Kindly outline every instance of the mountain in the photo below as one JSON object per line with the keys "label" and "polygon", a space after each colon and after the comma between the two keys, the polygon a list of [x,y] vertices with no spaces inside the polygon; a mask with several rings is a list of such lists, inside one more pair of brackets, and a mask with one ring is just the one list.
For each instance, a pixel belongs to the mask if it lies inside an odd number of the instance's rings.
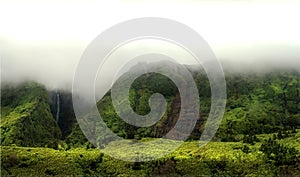
{"label": "mountain", "polygon": [[6,84],[2,84],[1,91],[1,122],[0,126],[1,134],[1,146],[6,145],[29,146],[33,147],[36,146],[44,146],[61,138],[61,132],[50,111],[48,94],[45,88],[41,85],[33,82],[25,83],[16,86],[11,86]]}
{"label": "mountain", "polygon": [[[264,73],[225,73],[227,86],[227,104],[223,119],[221,124],[214,139],[222,141],[240,141],[243,135],[251,135],[266,133],[272,133],[285,130],[291,130],[300,128],[300,108],[299,83],[300,74],[296,71],[275,71]],[[29,83],[24,83],[18,86],[10,86],[6,84],[2,84],[1,103],[1,145],[7,145],[14,144],[22,146],[44,146],[53,142],[64,140],[71,147],[78,147],[89,144],[82,132],[77,122],[73,111],[71,93],[63,91],[47,91],[42,85],[33,82]],[[163,75],[156,73],[149,73],[141,76],[134,81],[130,89],[129,99],[131,108],[138,114],[145,115],[151,111],[148,102],[151,95],[155,93],[160,93],[166,98],[167,104],[167,108],[161,119],[156,123],[149,127],[138,127],[128,124],[119,117],[112,104],[111,95],[110,90],[97,104],[98,110],[104,121],[109,128],[120,137],[131,139],[138,139],[147,137],[156,138],[164,136],[176,123],[179,115],[181,103],[180,95],[176,86],[170,79]],[[204,71],[192,69],[190,71],[195,81],[198,88],[200,100],[200,113],[198,120],[189,140],[196,140],[200,138],[210,111],[210,87],[209,82]],[[57,94],[59,94],[60,104],[59,120],[55,121],[57,114]],[[123,78],[130,77],[130,71],[123,76]],[[102,131],[101,136],[106,136],[106,132]],[[120,78],[115,84],[122,82]],[[102,144],[106,144],[105,140]]]}
{"label": "mountain", "polygon": [[[235,73],[225,72],[227,88],[227,102],[225,112],[220,126],[213,140],[203,147],[199,148],[199,138],[202,133],[209,114],[211,103],[210,83],[204,71],[193,68],[190,71],[198,88],[200,100],[200,113],[195,127],[187,142],[183,143],[177,150],[162,158],[147,162],[131,162],[115,159],[103,153],[102,149],[108,149],[112,152],[121,153],[127,156],[131,155],[131,143],[140,142],[149,142],[150,150],[143,153],[147,156],[154,156],[165,150],[157,148],[157,144],[151,144],[151,141],[163,136],[174,127],[181,109],[181,102],[177,86],[167,77],[157,73],[148,73],[137,78],[130,87],[129,96],[129,103],[133,111],[141,115],[146,115],[150,112],[149,99],[152,94],[159,92],[165,97],[167,103],[166,111],[158,122],[148,127],[140,127],[131,125],[122,120],[112,105],[111,91],[107,92],[97,103],[97,107],[106,125],[117,135],[134,141],[121,147],[115,142],[108,143],[111,137],[98,126],[99,136],[105,137],[100,143],[100,150],[93,147],[83,134],[76,120],[72,104],[71,93],[60,91],[48,91],[40,84],[32,82],[24,83],[17,86],[2,83],[1,90],[1,176],[123,176],[247,176],[299,176],[300,166],[300,103],[299,88],[300,76],[299,71],[284,70],[261,73]],[[128,72],[115,83],[122,83],[123,79],[130,78],[132,73]],[[91,113],[85,116],[93,123],[93,114]]]}
{"label": "mountain", "polygon": [[[279,70],[260,74],[254,73],[235,73],[225,72],[227,87],[227,101],[225,113],[220,126],[214,139],[220,141],[241,141],[245,134],[251,136],[258,134],[269,133],[273,133],[285,130],[292,130],[300,128],[300,73],[297,71]],[[176,123],[179,115],[181,102],[178,91],[174,83],[170,79],[163,75],[156,73],[149,73],[141,76],[134,81],[130,89],[129,95],[130,105],[133,110],[138,114],[145,115],[150,112],[148,101],[151,95],[157,92],[163,94],[167,101],[167,110],[160,120],[152,126],[148,127],[137,127],[129,124],[122,120],[116,112],[112,104],[111,95],[110,90],[97,104],[98,109],[102,118],[108,127],[116,134],[121,137],[129,139],[139,139],[145,137],[159,138],[166,134]],[[190,70],[198,88],[200,100],[200,115],[193,131],[189,138],[191,140],[196,140],[200,138],[210,111],[210,88],[209,81],[204,71],[200,71]],[[72,132],[67,138],[67,142],[72,145],[77,144],[83,144],[86,140],[77,123]],[[87,115],[88,119],[93,120],[93,115]],[[105,131],[100,130],[102,136],[106,136]],[[118,84],[123,80],[121,79],[115,83]],[[131,73],[128,71],[127,76],[130,77]],[[102,144],[107,143],[104,140]]]}

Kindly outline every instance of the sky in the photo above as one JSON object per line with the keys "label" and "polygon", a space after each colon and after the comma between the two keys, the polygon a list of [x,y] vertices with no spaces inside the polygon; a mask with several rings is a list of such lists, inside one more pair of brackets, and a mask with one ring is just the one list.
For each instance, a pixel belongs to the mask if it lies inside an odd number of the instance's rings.
{"label": "sky", "polygon": [[[300,22],[300,1],[286,0],[277,1],[267,0],[218,0],[214,1],[190,0],[165,1],[151,0],[98,1],[92,0],[47,0],[43,1],[37,0],[0,0],[0,42],[1,82],[20,82],[28,79],[37,81],[44,84],[51,89],[63,88],[70,89],[75,71],[82,54],[92,40],[102,32],[114,25],[127,20],[144,17],[159,17],[172,19],[185,24],[199,33],[207,42],[221,63],[233,70],[263,70],[267,68],[290,67],[300,70]],[[155,51],[166,48],[177,52],[177,47],[166,43],[143,41],[122,46],[116,55],[122,55],[136,51],[136,46],[139,49],[148,47]],[[110,76],[117,70],[119,62],[107,62],[106,70],[99,74]],[[188,57],[183,52],[177,56],[182,56],[182,63],[190,64]]]}

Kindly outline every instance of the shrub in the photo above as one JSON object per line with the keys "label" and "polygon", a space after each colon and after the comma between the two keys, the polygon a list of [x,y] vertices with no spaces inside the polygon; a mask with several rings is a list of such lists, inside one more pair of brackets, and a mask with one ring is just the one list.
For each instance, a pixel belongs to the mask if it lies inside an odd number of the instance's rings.
{"label": "shrub", "polygon": [[17,155],[13,153],[11,155],[10,153],[7,157],[6,161],[3,162],[3,166],[10,167],[17,165],[19,163],[19,159]]}
{"label": "shrub", "polygon": [[255,136],[251,135],[245,135],[243,139],[243,143],[247,143],[253,145],[256,143],[254,142],[259,142],[259,139],[254,135]]}
{"label": "shrub", "polygon": [[286,165],[293,165],[296,163],[298,151],[293,147],[288,147],[278,143],[277,141],[270,138],[270,139],[262,144],[259,150],[263,152],[265,154],[267,162],[275,162],[273,163],[277,166]]}
{"label": "shrub", "polygon": [[246,145],[244,145],[242,149],[243,152],[245,153],[249,153],[250,148]]}

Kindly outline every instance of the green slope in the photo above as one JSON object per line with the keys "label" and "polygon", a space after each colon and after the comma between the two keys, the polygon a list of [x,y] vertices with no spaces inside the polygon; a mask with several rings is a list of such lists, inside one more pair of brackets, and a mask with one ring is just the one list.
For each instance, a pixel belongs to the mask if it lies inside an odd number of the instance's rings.
{"label": "green slope", "polygon": [[[77,148],[65,151],[63,150],[55,150],[47,148],[32,148],[1,146],[2,155],[1,153],[2,165],[1,176],[43,176],[47,175],[70,176],[163,176],[279,176],[296,176],[300,175],[299,151],[295,153],[298,158],[294,157],[283,164],[278,165],[275,158],[279,153],[275,149],[271,149],[271,156],[268,156],[268,152],[262,151],[261,147],[272,134],[263,134],[259,136],[260,142],[253,144],[238,142],[211,142],[202,148],[198,147],[198,141],[184,142],[177,150],[165,157],[149,162],[142,162],[138,163],[130,162],[114,159],[102,153],[101,150],[95,149]],[[284,152],[280,152],[286,157],[291,157],[291,153],[287,153],[294,147],[299,149],[300,145],[299,139],[300,135],[300,129],[297,133],[288,138],[273,140],[281,145],[282,149],[288,149]],[[130,150],[130,145],[119,147],[112,144],[107,147],[116,152],[127,154]],[[158,153],[158,151],[153,145],[153,150],[144,153]],[[286,141],[294,143],[286,145]]]}
{"label": "green slope", "polygon": [[[213,141],[203,148],[197,147],[199,137],[203,130],[210,108],[210,94],[209,83],[204,73],[200,72],[192,72],[199,90],[200,102],[200,115],[199,120],[188,142],[184,142],[182,146],[174,152],[163,158],[149,162],[137,163],[127,162],[114,159],[93,148],[82,133],[77,123],[74,124],[72,132],[66,138],[65,143],[57,140],[61,137],[60,131],[50,112],[47,93],[44,87],[34,83],[29,83],[14,87],[2,86],[1,102],[1,176],[43,176],[47,175],[70,176],[78,175],[85,176],[95,175],[100,176],[279,176],[300,176],[300,161],[299,157],[300,137],[300,98],[299,94],[300,88],[300,73],[293,71],[276,71],[262,74],[250,73],[246,74],[226,73],[227,91],[228,99],[222,123]],[[121,120],[113,107],[109,91],[97,104],[99,111],[108,127],[119,136],[136,141],[147,141],[161,137],[173,126],[180,108],[173,105],[181,103],[176,89],[170,80],[162,75],[148,74],[137,79],[133,84],[130,91],[130,103],[133,110],[139,114],[144,115],[150,111],[148,103],[149,96],[156,92],[162,93],[168,102],[167,111],[159,122],[152,126],[146,128],[134,127]],[[118,146],[117,142],[108,143],[103,141],[100,148],[107,148],[112,152],[120,153],[130,157],[130,145]],[[157,146],[149,144],[153,148],[144,154],[158,154]],[[47,148],[31,148],[36,146],[43,146],[52,147],[59,150]],[[106,132],[101,132],[101,136],[106,136]]]}
{"label": "green slope", "polygon": [[46,144],[50,144],[55,141],[61,137],[61,133],[59,128],[56,123],[50,111],[49,104],[48,95],[46,89],[42,86],[36,83],[30,82],[32,83],[26,83],[15,87],[9,86],[4,84],[1,89],[1,122],[0,126],[1,134],[1,145],[10,145],[14,144],[20,146],[45,146]]}
{"label": "green slope", "polygon": [[[258,74],[254,73],[226,73],[227,93],[227,105],[221,125],[216,135],[215,140],[228,141],[241,141],[245,135],[252,136],[256,134],[269,133],[300,128],[300,74],[296,71],[275,71],[271,72]],[[164,95],[168,103],[167,111],[159,122],[150,127],[144,128],[132,126],[121,120],[117,113],[114,110],[109,92],[97,103],[98,109],[107,126],[115,133],[119,136],[130,139],[134,138],[149,137],[157,138],[162,136],[172,128],[176,122],[180,108],[176,107],[172,107],[172,105],[180,104],[180,99],[175,99],[178,93],[174,84],[167,78],[161,75],[152,73],[141,76],[133,82],[130,92],[130,101],[132,109],[137,113],[141,115],[147,114],[150,109],[148,103],[149,97],[154,93],[158,92]],[[198,71],[192,73],[198,87],[200,99],[200,117],[190,139],[199,139],[204,128],[205,122],[210,110],[210,88],[208,79],[204,73]],[[73,128],[73,133],[67,138],[70,145],[77,144],[85,140],[78,125]]]}

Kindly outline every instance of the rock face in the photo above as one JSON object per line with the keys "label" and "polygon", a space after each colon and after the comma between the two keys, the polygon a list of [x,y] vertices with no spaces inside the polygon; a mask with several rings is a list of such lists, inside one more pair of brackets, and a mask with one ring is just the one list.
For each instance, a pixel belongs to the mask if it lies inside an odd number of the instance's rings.
{"label": "rock face", "polygon": [[65,139],[67,135],[69,135],[71,132],[75,122],[76,122],[76,118],[74,112],[72,102],[72,95],[70,92],[62,91],[58,91],[49,91],[48,94],[49,95],[51,112],[56,121],[60,128],[62,133],[62,138]]}

